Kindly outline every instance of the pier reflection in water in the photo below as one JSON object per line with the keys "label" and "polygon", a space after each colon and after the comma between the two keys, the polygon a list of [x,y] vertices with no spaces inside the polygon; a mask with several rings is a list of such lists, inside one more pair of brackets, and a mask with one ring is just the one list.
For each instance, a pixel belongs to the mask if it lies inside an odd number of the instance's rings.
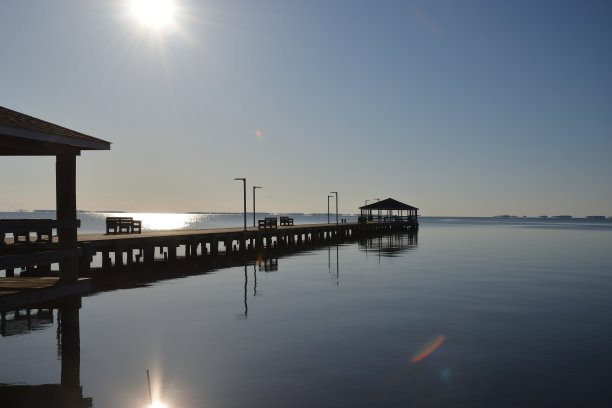
{"label": "pier reflection in water", "polygon": [[415,249],[418,244],[418,231],[413,232],[401,233],[381,235],[358,240],[359,250],[365,252],[366,257],[373,254],[379,257],[394,257],[399,256],[401,252]]}
{"label": "pier reflection in water", "polygon": [[[0,384],[0,406],[7,407],[22,407],[77,408],[92,407],[92,399],[83,396],[83,392],[80,382],[80,330],[79,311],[81,307],[81,296],[73,296],[54,302],[53,306],[43,305],[34,316],[31,309],[24,311],[12,311],[12,318],[7,318],[7,313],[2,313],[2,336],[26,336],[32,331],[42,329],[53,324],[53,309],[57,309],[57,350],[61,365],[60,384],[27,385],[21,384]],[[28,359],[28,350],[24,350],[24,360]],[[28,360],[23,364],[32,364]]]}
{"label": "pier reflection in water", "polygon": [[252,262],[248,261],[244,261],[244,298],[243,302],[244,306],[244,312],[238,315],[239,318],[248,318],[248,283],[249,285],[248,271],[252,265],[253,279],[253,291],[252,296],[254,297],[258,295],[257,288],[257,272],[265,272],[278,271],[278,257],[270,257],[264,258],[260,257]]}

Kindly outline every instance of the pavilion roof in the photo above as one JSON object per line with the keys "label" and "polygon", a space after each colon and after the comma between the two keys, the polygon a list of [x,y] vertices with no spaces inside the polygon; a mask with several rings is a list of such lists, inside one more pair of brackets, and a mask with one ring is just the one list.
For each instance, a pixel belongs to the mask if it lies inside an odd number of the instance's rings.
{"label": "pavilion roof", "polygon": [[414,207],[391,198],[386,199],[381,201],[375,202],[371,204],[359,207],[360,210],[366,209],[367,210],[418,210],[418,208]]}
{"label": "pavilion roof", "polygon": [[73,153],[77,154],[82,150],[110,150],[110,142],[87,135],[19,112],[0,106],[0,155],[53,155],[63,153]]}

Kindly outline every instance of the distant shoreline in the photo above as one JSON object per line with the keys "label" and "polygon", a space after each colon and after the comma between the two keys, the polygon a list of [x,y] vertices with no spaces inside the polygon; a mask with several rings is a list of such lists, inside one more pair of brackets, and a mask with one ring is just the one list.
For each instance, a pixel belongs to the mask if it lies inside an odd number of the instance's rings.
{"label": "distant shoreline", "polygon": [[[598,215],[574,216],[565,214],[557,215],[520,216],[507,214],[488,216],[463,216],[455,215],[451,216],[445,215],[424,215],[420,214],[419,218],[475,218],[510,219],[514,220],[523,219],[560,220],[612,220],[612,216]],[[242,215],[244,212],[204,211],[172,212],[136,211],[112,210],[77,210],[77,213],[97,213],[124,214],[128,213],[135,214],[178,214],[201,215]],[[283,215],[308,217],[311,216],[316,217],[327,216],[327,213],[270,212],[258,211],[257,214],[275,216]],[[26,210],[20,209],[11,211],[0,211],[0,213],[41,213],[50,214],[55,213],[55,210],[43,209]],[[344,217],[356,217],[360,215],[359,213],[339,213],[338,215]],[[331,215],[335,216],[335,212],[330,212]],[[247,214],[252,214],[252,212],[247,211]]]}

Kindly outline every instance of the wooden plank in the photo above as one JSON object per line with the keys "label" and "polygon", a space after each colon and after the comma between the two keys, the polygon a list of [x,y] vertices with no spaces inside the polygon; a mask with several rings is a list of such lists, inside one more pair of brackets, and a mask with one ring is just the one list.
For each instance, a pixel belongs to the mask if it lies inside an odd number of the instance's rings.
{"label": "wooden plank", "polygon": [[18,277],[16,278],[0,278],[0,311],[8,311],[31,306],[71,295],[87,293],[90,289],[90,278],[81,278],[75,281],[69,282],[62,281],[56,277],[29,278],[25,277]]}
{"label": "wooden plank", "polygon": [[[204,229],[182,230],[170,230],[144,231],[140,234],[108,234],[102,233],[78,234],[78,242],[108,241],[119,240],[139,240],[145,238],[159,238],[166,239],[171,237],[182,238],[197,236],[207,236],[233,234],[240,234],[244,231],[243,227],[238,227],[234,228],[218,228]],[[278,230],[293,230],[297,231],[310,229],[327,228],[334,228],[335,224],[305,224],[290,226],[278,226]],[[339,227],[354,226],[360,225],[356,222],[339,223]],[[246,232],[258,232],[258,227],[248,227]],[[5,241],[6,245],[13,244],[12,238],[7,238]],[[58,243],[57,237],[53,237],[53,242]]]}
{"label": "wooden plank", "polygon": [[81,254],[81,248],[76,248],[74,249],[69,249],[53,251],[29,252],[14,254],[0,256],[0,267],[4,268],[9,267],[16,267],[54,263],[64,259],[73,258],[78,258]]}

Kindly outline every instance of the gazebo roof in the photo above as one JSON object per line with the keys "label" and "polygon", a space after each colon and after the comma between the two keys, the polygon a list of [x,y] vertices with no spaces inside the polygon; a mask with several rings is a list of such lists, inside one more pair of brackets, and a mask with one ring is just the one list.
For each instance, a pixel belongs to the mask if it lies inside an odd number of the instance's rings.
{"label": "gazebo roof", "polygon": [[71,154],[80,154],[80,150],[110,150],[110,142],[87,135],[37,118],[0,106],[0,155],[53,155],[66,153]]}
{"label": "gazebo roof", "polygon": [[391,198],[387,198],[387,199],[364,206],[358,208],[361,210],[418,210],[418,208],[414,207],[398,201]]}

